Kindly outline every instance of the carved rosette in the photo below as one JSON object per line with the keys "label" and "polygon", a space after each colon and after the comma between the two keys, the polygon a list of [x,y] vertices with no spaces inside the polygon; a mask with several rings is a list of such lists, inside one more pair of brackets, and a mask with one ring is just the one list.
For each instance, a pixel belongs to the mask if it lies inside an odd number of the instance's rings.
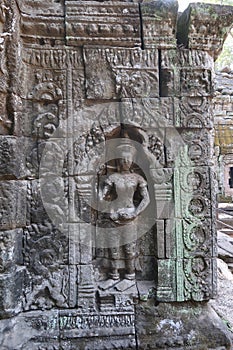
{"label": "carved rosette", "polygon": [[182,127],[195,129],[206,128],[211,129],[213,126],[213,114],[211,102],[211,98],[202,96],[184,97],[182,96],[179,103],[177,107],[176,122],[176,127]]}
{"label": "carved rosette", "polygon": [[182,262],[178,266],[180,275],[183,275],[182,282],[179,287],[178,299],[182,300],[188,300],[192,299],[198,301],[209,299],[211,296],[215,295],[214,272],[215,267],[214,262],[214,257],[215,251],[214,247],[215,243],[214,239],[215,233],[213,223],[212,212],[210,204],[212,196],[211,178],[210,167],[202,166],[192,167],[190,166],[186,168],[180,167],[175,174],[175,185],[177,189],[176,195],[180,197],[180,211],[175,212],[180,216],[180,225],[177,226],[176,235],[183,247],[178,249],[178,255]]}
{"label": "carved rosette", "polygon": [[211,222],[210,220],[205,220],[204,223],[202,222],[191,223],[184,220],[183,223],[183,228],[184,250],[184,257],[188,258],[190,256],[200,255],[204,257],[211,257],[212,253],[212,249],[211,245],[212,241]]}

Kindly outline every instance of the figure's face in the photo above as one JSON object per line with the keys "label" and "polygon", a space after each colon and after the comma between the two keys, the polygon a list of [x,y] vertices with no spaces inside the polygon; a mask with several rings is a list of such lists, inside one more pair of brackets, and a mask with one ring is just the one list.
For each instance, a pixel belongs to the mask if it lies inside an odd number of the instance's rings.
{"label": "figure's face", "polygon": [[122,150],[121,155],[121,157],[119,161],[120,166],[122,170],[126,170],[126,171],[130,169],[134,159],[134,155],[133,152],[128,151],[126,150]]}

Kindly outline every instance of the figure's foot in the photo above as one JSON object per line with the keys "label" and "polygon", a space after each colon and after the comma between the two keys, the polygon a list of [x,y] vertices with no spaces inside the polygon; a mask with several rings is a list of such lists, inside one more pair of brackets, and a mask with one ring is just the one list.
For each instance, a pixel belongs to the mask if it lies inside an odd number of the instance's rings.
{"label": "figure's foot", "polygon": [[120,292],[122,292],[134,286],[135,284],[135,280],[123,279],[125,280],[123,280],[116,284],[116,286],[114,286],[114,290],[115,289]]}
{"label": "figure's foot", "polygon": [[104,291],[111,288],[112,287],[121,280],[119,279],[109,279],[107,280],[100,283],[102,284],[99,284],[99,288]]}
{"label": "figure's foot", "polygon": [[135,273],[125,273],[125,279],[130,280],[135,280],[136,276]]}
{"label": "figure's foot", "polygon": [[109,273],[110,280],[111,279],[118,281],[120,279],[120,275],[116,269],[116,272],[113,272]]}

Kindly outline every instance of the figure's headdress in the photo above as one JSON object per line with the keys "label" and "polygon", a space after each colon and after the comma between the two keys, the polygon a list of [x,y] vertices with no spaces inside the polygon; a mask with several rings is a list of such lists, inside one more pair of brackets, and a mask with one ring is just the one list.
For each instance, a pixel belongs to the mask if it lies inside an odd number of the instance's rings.
{"label": "figure's headdress", "polygon": [[129,138],[119,138],[119,143],[116,147],[117,152],[124,151],[130,152],[129,151],[134,153],[136,152],[136,148],[135,146]]}

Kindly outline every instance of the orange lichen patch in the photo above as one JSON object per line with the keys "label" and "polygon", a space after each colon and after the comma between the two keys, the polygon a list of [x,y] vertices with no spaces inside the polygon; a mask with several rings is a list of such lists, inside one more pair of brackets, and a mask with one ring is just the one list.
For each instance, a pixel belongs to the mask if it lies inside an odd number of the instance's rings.
{"label": "orange lichen patch", "polygon": [[224,125],[219,125],[216,127],[215,138],[215,145],[220,147],[225,146],[233,145],[233,123],[229,123]]}

